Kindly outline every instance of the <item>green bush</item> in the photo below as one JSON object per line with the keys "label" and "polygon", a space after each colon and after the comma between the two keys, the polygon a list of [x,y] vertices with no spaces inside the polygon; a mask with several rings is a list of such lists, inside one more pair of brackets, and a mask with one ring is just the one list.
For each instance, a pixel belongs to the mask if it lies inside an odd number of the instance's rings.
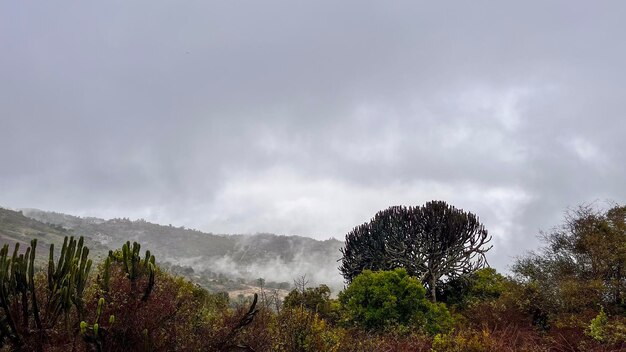
{"label": "green bush", "polygon": [[441,303],[432,303],[427,300],[423,302],[425,310],[418,313],[415,321],[421,328],[423,330],[429,334],[432,335],[442,332],[450,331],[454,326],[455,320],[450,313],[445,304]]}
{"label": "green bush", "polygon": [[317,314],[303,307],[285,309],[279,314],[276,320],[276,324],[273,329],[273,342],[272,351],[286,352],[305,351],[338,351],[340,346],[341,334],[341,330],[336,330]]}
{"label": "green bush", "polygon": [[588,328],[588,335],[596,340],[600,341],[604,341],[606,336],[606,327],[608,323],[608,318],[606,314],[602,308],[598,315],[593,319],[591,321]]}
{"label": "green bush", "polygon": [[343,321],[348,324],[370,329],[380,330],[390,328],[419,327],[432,334],[450,329],[452,325],[452,318],[445,305],[432,303],[425,298],[425,290],[419,280],[408,275],[405,269],[398,269],[391,271],[382,271],[374,272],[366,270],[355,278],[345,291],[339,293],[339,298],[343,311]]}
{"label": "green bush", "polygon": [[594,340],[611,345],[620,344],[624,344],[626,341],[626,325],[624,322],[623,317],[612,317],[610,320],[602,307],[597,316],[592,319],[586,330],[586,334],[594,339]]}
{"label": "green bush", "polygon": [[330,299],[331,291],[327,285],[323,284],[313,288],[307,288],[303,291],[294,288],[285,298],[283,304],[285,308],[305,308],[312,312],[319,314],[321,318],[333,322],[338,321],[338,312],[336,300]]}
{"label": "green bush", "polygon": [[450,305],[454,305],[460,308],[465,308],[470,305],[483,301],[496,299],[501,296],[503,292],[507,289],[508,280],[492,268],[483,268],[466,277],[461,277],[450,281],[445,285],[441,294],[442,300]]}

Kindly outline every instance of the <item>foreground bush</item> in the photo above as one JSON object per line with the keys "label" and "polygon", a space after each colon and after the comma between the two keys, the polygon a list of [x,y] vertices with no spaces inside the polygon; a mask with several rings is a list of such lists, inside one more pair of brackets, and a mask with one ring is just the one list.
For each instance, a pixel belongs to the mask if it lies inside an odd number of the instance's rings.
{"label": "foreground bush", "polygon": [[431,334],[449,330],[452,326],[453,320],[445,305],[432,303],[425,298],[425,290],[419,280],[408,275],[405,269],[398,269],[391,271],[384,271],[374,272],[366,270],[355,278],[345,291],[339,293],[339,298],[344,314],[343,321],[348,324],[365,328],[378,330],[396,327],[418,327]]}
{"label": "foreground bush", "polygon": [[382,351],[394,351],[431,352],[431,346],[432,336],[427,336],[420,333],[401,333],[396,331],[380,332],[368,332],[358,329],[353,328],[345,331],[342,337],[340,347],[340,351],[345,352],[359,352]]}
{"label": "foreground bush", "polygon": [[342,333],[339,329],[335,329],[317,314],[303,307],[284,309],[277,317],[274,329],[274,341],[272,350],[285,352],[296,351],[339,351],[339,345]]}
{"label": "foreground bush", "polygon": [[316,313],[323,319],[334,324],[340,320],[340,311],[339,302],[335,299],[331,299],[331,290],[327,285],[323,284],[317,287],[311,288],[294,288],[285,298],[283,304],[285,309],[304,308],[311,312]]}

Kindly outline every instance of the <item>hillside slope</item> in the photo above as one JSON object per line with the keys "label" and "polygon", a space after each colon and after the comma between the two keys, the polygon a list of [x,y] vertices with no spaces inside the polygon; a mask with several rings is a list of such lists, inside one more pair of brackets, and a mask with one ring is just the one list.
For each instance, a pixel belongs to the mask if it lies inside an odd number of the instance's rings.
{"label": "hillside slope", "polygon": [[240,290],[251,284],[255,284],[258,278],[263,278],[269,287],[288,288],[295,278],[305,275],[311,285],[326,283],[336,292],[344,285],[337,269],[342,242],[334,239],[319,241],[311,238],[298,236],[282,236],[271,234],[243,235],[220,235],[177,227],[154,224],[143,220],[115,219],[108,220],[90,217],[85,218],[59,213],[30,209],[23,209],[24,215],[43,223],[53,224],[72,233],[78,234],[109,248],[119,248],[127,240],[140,242],[145,249],[150,249],[162,265],[177,273],[187,276],[214,290]]}
{"label": "hillside slope", "polygon": [[[54,244],[57,255],[60,250],[65,236],[71,236],[76,234],[73,231],[62,227],[45,223],[29,217],[24,216],[23,212],[0,208],[0,245],[9,244],[13,248],[14,244],[19,243],[22,251],[29,246],[31,240],[36,238],[38,241],[36,261],[41,265],[47,263],[50,244]],[[90,249],[90,256],[96,263],[108,253],[108,247],[87,237],[84,242]]]}

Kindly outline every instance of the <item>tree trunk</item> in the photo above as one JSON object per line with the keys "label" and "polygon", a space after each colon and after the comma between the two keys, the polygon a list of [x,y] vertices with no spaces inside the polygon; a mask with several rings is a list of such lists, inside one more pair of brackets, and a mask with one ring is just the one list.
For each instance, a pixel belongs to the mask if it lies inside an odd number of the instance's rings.
{"label": "tree trunk", "polygon": [[431,292],[431,299],[433,303],[436,303],[436,278],[433,276],[431,276],[430,290]]}

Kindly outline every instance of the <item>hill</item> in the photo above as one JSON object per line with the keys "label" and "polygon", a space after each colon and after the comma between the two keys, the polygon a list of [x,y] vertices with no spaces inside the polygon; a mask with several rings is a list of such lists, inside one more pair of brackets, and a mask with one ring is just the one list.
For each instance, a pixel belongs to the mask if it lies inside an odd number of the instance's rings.
{"label": "hill", "polygon": [[230,235],[207,233],[191,229],[151,223],[142,219],[132,221],[126,218],[108,220],[90,217],[79,217],[60,213],[43,211],[35,209],[22,209],[23,215],[37,223],[55,229],[60,233],[69,233],[83,236],[98,245],[113,249],[121,247],[127,240],[140,242],[143,247],[152,251],[162,266],[175,273],[184,275],[214,291],[224,290],[229,291],[244,290],[251,285],[256,285],[259,278],[263,278],[268,288],[287,289],[295,278],[305,275],[311,285],[322,283],[329,284],[335,293],[344,285],[337,269],[342,242],[334,239],[322,241],[300,236],[283,236],[271,234],[241,235]]}
{"label": "hill", "polygon": [[[32,239],[38,239],[37,254],[36,258],[39,265],[47,262],[50,244],[54,244],[57,255],[62,245],[65,236],[71,236],[76,234],[71,230],[61,226],[48,224],[29,217],[25,216],[22,211],[16,211],[4,208],[0,208],[0,244],[9,244],[12,250],[14,244],[19,243],[21,248],[24,249],[29,246]],[[90,249],[90,256],[96,263],[108,253],[108,247],[90,238],[85,238],[85,243]]]}

